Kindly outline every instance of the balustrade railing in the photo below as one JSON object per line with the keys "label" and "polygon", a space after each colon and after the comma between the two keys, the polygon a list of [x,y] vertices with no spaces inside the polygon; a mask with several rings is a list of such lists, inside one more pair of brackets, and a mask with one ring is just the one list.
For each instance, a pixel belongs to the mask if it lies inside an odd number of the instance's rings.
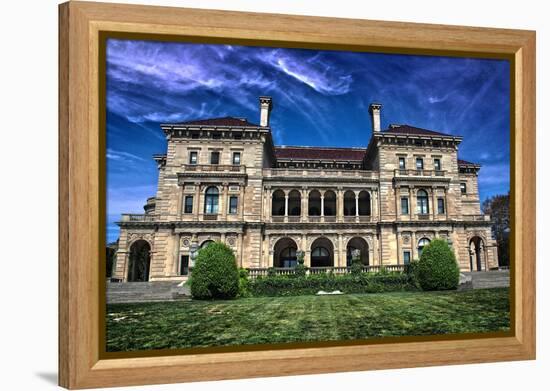
{"label": "balustrade railing", "polygon": [[184,167],[186,172],[224,172],[239,173],[243,173],[246,171],[246,167],[243,165],[227,165],[213,164],[209,165],[201,164],[185,164]]}
{"label": "balustrade railing", "polygon": [[158,217],[157,215],[153,214],[122,214],[121,222],[146,222],[155,221]]}
{"label": "balustrade railing", "polygon": [[313,173],[318,177],[325,177],[330,178],[337,177],[352,178],[356,177],[361,178],[369,178],[374,179],[378,178],[378,171],[356,170],[324,169],[320,171],[318,169],[288,168],[271,168],[263,170],[263,175],[267,177],[278,177],[282,176],[287,177],[293,177],[300,176],[309,177]]}
{"label": "balustrade railing", "polygon": [[414,176],[419,177],[417,176],[428,177],[444,177],[446,172],[442,170],[422,170],[401,169],[397,169],[393,172],[395,176]]}
{"label": "balustrade railing", "polygon": [[[289,267],[291,268],[247,268],[250,278],[266,277],[270,274],[279,275],[293,275],[295,272],[295,268]],[[362,271],[368,273],[373,273],[380,272],[383,270],[387,272],[398,272],[403,273],[408,271],[408,265],[367,265],[362,267]],[[308,268],[306,273],[312,275],[333,273],[338,275],[351,273],[351,267],[347,267],[312,267]]]}

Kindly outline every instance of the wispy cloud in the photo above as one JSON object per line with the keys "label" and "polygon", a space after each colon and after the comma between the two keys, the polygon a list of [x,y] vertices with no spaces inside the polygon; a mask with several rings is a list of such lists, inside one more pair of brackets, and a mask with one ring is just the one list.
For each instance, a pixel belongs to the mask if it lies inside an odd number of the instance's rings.
{"label": "wispy cloud", "polygon": [[324,60],[319,53],[306,58],[290,55],[288,51],[278,50],[274,50],[266,53],[261,53],[260,59],[289,76],[305,84],[321,94],[328,95],[340,95],[348,93],[353,80],[352,76],[346,73],[336,65]]}
{"label": "wispy cloud", "polygon": [[107,149],[106,157],[113,160],[126,162],[137,161],[144,161],[146,160],[141,157],[131,153],[122,151],[118,151],[108,148]]}

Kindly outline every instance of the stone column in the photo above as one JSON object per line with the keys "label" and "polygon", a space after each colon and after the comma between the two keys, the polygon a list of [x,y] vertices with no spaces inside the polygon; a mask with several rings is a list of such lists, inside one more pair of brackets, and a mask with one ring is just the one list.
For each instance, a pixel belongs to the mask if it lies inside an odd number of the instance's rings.
{"label": "stone column", "polygon": [[337,221],[341,222],[342,220],[343,222],[343,190],[342,188],[338,188],[337,193]]}
{"label": "stone column", "polygon": [[227,220],[228,202],[228,184],[229,183],[225,182],[222,185],[222,199],[219,206],[222,210],[221,213],[223,220]]}
{"label": "stone column", "polygon": [[416,235],[415,231],[412,231],[411,234],[411,261],[417,259],[417,248]]}
{"label": "stone column", "polygon": [[324,195],[323,193],[320,197],[321,205],[321,209],[320,214],[321,212],[321,217],[324,217]]}
{"label": "stone column", "polygon": [[356,214],[355,214],[357,218],[359,215],[359,196],[357,192],[355,192],[355,202],[356,210]]}
{"label": "stone column", "polygon": [[184,185],[178,185],[179,188],[178,197],[177,213],[178,219],[181,219],[182,217],[183,208],[184,196]]}
{"label": "stone column", "polygon": [[303,222],[307,221],[308,209],[307,211],[308,196],[308,192],[306,188],[302,188],[301,197],[301,221]]}
{"label": "stone column", "polygon": [[266,195],[268,206],[267,205],[266,217],[266,221],[270,221],[271,219],[273,196],[273,194],[270,187],[267,187],[267,197]]}
{"label": "stone column", "polygon": [[395,196],[395,216],[396,220],[400,220],[401,218],[400,208],[399,208],[401,193],[401,189],[399,186],[395,186],[395,192],[394,190]]}
{"label": "stone column", "polygon": [[288,205],[289,197],[288,193],[285,193],[285,217],[288,217]]}
{"label": "stone column", "polygon": [[242,221],[244,216],[244,187],[243,185],[239,185],[239,190],[238,209],[241,222]]}
{"label": "stone column", "polygon": [[243,268],[243,235],[242,233],[238,233],[237,241],[237,245],[238,255],[237,257],[239,261],[239,267]]}
{"label": "stone column", "polygon": [[340,233],[338,233],[338,241],[339,255],[338,260],[336,266],[340,267],[345,266],[344,260],[343,259],[347,249],[343,249],[343,245],[342,234]]}
{"label": "stone column", "polygon": [[432,207],[433,213],[433,220],[436,220],[437,218],[437,204],[436,189],[432,187],[431,191],[432,193],[432,201],[433,209]]}
{"label": "stone column", "polygon": [[[410,220],[413,220],[414,218],[413,209],[415,208],[414,195],[414,188],[410,186],[409,187],[409,210]],[[412,257],[412,254],[411,255]]]}
{"label": "stone column", "polygon": [[194,219],[196,222],[199,218],[200,209],[201,205],[200,200],[200,189],[201,185],[199,181],[194,183],[195,187],[195,193],[193,205],[193,213]]}

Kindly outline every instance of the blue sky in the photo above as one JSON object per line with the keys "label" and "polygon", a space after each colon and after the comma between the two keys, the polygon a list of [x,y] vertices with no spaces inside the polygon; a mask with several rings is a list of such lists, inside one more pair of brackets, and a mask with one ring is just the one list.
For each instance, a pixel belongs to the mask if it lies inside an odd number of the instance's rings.
{"label": "blue sky", "polygon": [[114,241],[118,236],[118,228],[115,223],[122,213],[142,213],[146,198],[155,195],[158,175],[156,165],[151,155],[166,152],[166,142],[158,123],[226,116],[247,117],[251,122],[259,123],[258,96],[272,95],[274,104],[271,121],[275,145],[345,146],[366,147],[371,134],[368,104],[375,101],[383,104],[381,119],[384,130],[392,123],[407,124],[464,137],[459,154],[460,158],[482,164],[479,180],[481,201],[490,195],[508,193],[510,151],[509,62],[504,60],[382,54],[220,45],[209,45],[108,39],[107,48],[107,241]]}

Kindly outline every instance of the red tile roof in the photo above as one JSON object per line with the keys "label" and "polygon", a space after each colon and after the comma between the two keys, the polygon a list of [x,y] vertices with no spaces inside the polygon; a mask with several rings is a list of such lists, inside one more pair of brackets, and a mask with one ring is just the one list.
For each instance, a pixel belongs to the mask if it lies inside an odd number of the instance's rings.
{"label": "red tile roof", "polygon": [[310,160],[329,160],[352,161],[362,161],[366,153],[366,149],[350,148],[315,147],[276,146],[274,151],[276,158],[281,159]]}
{"label": "red tile roof", "polygon": [[383,131],[382,133],[403,134],[419,135],[436,136],[443,136],[452,137],[452,135],[416,127],[405,124],[403,125],[395,125]]}
{"label": "red tile roof", "polygon": [[245,118],[231,117],[227,117],[213,118],[209,119],[197,120],[188,121],[175,124],[173,125],[185,125],[208,126],[214,126],[245,127],[261,127],[258,125],[250,122]]}
{"label": "red tile roof", "polygon": [[477,163],[473,163],[465,160],[459,159],[458,160],[458,165],[461,166],[465,166],[472,165],[479,166],[479,164]]}

